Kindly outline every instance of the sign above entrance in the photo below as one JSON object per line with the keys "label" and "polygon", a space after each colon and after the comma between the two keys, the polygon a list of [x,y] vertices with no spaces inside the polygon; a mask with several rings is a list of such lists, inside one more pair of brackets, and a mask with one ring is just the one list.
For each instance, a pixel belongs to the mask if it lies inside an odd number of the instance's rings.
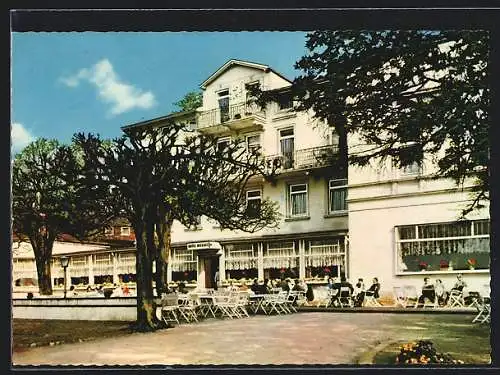
{"label": "sign above entrance", "polygon": [[216,242],[200,242],[196,243],[193,243],[187,244],[187,249],[190,250],[198,250],[196,251],[205,250],[210,250],[217,251],[222,250],[222,247],[220,243]]}

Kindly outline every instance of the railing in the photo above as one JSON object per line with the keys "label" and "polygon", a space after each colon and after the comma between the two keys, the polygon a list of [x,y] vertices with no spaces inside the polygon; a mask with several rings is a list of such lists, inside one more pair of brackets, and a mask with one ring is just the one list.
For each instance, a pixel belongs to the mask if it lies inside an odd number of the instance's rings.
{"label": "railing", "polygon": [[230,121],[242,119],[250,117],[257,113],[261,113],[262,109],[256,104],[241,103],[239,104],[231,105],[226,108],[218,108],[207,111],[201,112],[198,117],[198,128],[204,128],[225,123]]}
{"label": "railing", "polygon": [[276,165],[278,170],[304,169],[313,168],[318,168],[333,165],[335,156],[338,152],[338,146],[334,145],[330,145],[326,146],[296,150],[293,154],[283,155],[275,155],[267,157],[268,161]]}

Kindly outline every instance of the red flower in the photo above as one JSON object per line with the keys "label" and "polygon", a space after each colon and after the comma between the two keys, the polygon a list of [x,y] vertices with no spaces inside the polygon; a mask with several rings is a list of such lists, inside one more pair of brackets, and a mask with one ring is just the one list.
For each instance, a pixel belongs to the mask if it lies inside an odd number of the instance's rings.
{"label": "red flower", "polygon": [[184,276],[188,276],[188,272],[184,272]]}
{"label": "red flower", "polygon": [[474,266],[477,265],[477,260],[475,258],[471,258],[467,260],[467,262],[470,266]]}
{"label": "red flower", "polygon": [[426,262],[422,261],[418,264],[422,267],[427,267],[428,265]]}
{"label": "red flower", "polygon": [[280,273],[285,273],[285,268],[281,268]]}
{"label": "red flower", "polygon": [[325,268],[324,269],[325,274],[326,273],[330,273],[332,271],[327,267]]}
{"label": "red flower", "polygon": [[440,262],[440,266],[443,267],[448,267],[449,263],[448,265],[448,261],[444,260],[443,258]]}

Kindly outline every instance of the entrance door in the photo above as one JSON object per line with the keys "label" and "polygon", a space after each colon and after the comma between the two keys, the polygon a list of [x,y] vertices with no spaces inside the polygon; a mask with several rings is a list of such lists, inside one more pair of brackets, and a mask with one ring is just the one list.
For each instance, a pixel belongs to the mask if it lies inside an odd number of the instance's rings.
{"label": "entrance door", "polygon": [[205,263],[204,261],[205,267],[204,266],[205,275],[205,287],[208,288],[216,288],[215,283],[215,274],[218,270],[219,260],[219,256],[211,256],[213,257],[209,257],[205,258]]}

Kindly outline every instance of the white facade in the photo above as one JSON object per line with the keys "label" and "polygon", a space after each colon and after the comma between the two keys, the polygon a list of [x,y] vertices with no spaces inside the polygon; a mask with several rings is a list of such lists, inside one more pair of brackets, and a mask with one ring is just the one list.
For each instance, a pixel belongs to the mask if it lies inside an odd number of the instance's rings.
{"label": "white facade", "polygon": [[[259,146],[265,157],[282,160],[281,172],[275,185],[254,178],[248,186],[247,197],[249,201],[268,198],[279,203],[279,211],[282,217],[277,228],[264,229],[252,234],[237,231],[221,230],[216,222],[203,217],[195,228],[187,228],[175,221],[172,231],[172,250],[167,274],[171,281],[195,282],[199,286],[211,286],[217,269],[222,281],[246,282],[254,278],[260,279],[285,277],[306,279],[307,283],[325,283],[325,275],[339,276],[343,272],[353,284],[359,278],[363,278],[367,287],[374,276],[379,278],[383,294],[391,294],[393,286],[412,285],[420,288],[424,275],[442,279],[449,290],[458,273],[462,273],[471,290],[479,290],[489,282],[489,217],[487,209],[472,212],[468,228],[462,226],[459,234],[453,234],[461,211],[470,201],[467,186],[462,190],[451,181],[431,178],[435,160],[426,160],[422,168],[395,169],[388,160],[383,166],[373,162],[370,168],[349,167],[349,181],[341,179],[334,167],[321,157],[335,151],[337,141],[331,127],[313,118],[312,113],[295,113],[285,99],[262,108],[250,103],[246,86],[258,82],[266,90],[284,89],[292,83],[265,65],[232,60],[225,64],[203,83],[203,105],[193,114],[179,114],[179,120],[191,123],[193,129],[215,135],[222,140],[237,137],[246,140],[248,147]],[[123,253],[122,260],[117,252],[88,249],[85,263],[91,279],[97,264],[114,277],[126,269],[127,273],[134,267],[133,252]],[[356,136],[349,136],[349,153],[358,152],[365,147]],[[478,262],[474,271],[467,268],[466,259]],[[428,269],[421,272],[416,262],[427,263]],[[206,243],[216,243],[222,247],[217,252]],[[154,119],[151,124],[160,125],[161,119]],[[438,238],[427,235],[436,230]]]}

